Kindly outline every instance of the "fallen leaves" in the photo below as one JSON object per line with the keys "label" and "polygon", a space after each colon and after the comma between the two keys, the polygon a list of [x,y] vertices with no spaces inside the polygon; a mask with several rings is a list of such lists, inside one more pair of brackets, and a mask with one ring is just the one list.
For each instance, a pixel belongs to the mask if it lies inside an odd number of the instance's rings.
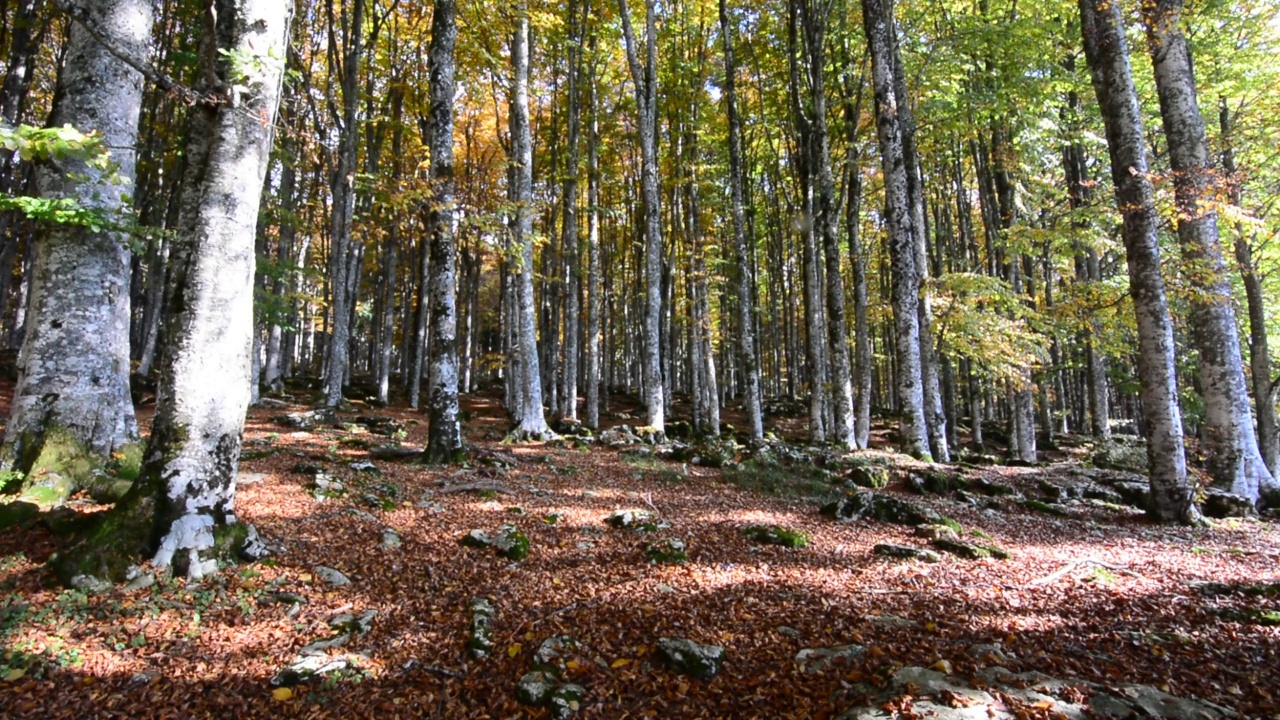
{"label": "fallen leaves", "polygon": [[[540,446],[502,448],[495,455],[505,466],[428,469],[376,459],[383,482],[400,493],[394,504],[362,505],[358,495],[315,501],[293,464],[317,463],[355,488],[350,463],[367,457],[335,430],[319,429],[304,436],[272,439],[274,454],[245,464],[264,479],[239,489],[236,511],[287,550],[243,575],[234,567],[200,584],[160,583],[147,593],[82,597],[42,585],[42,565],[58,541],[39,529],[0,538],[0,627],[4,633],[0,693],[20,699],[5,708],[13,717],[373,717],[509,718],[522,716],[512,691],[541,641],[567,634],[583,643],[581,655],[565,661],[566,674],[588,689],[577,718],[812,718],[832,715],[855,703],[853,684],[874,683],[886,668],[912,664],[969,677],[984,663],[965,652],[973,644],[1000,642],[1016,667],[1083,679],[1148,682],[1234,706],[1253,717],[1274,706],[1266,673],[1280,664],[1280,630],[1229,619],[1265,607],[1265,600],[1236,594],[1212,599],[1214,614],[1185,585],[1192,579],[1255,582],[1276,574],[1269,550],[1280,538],[1274,525],[1250,522],[1208,532],[1150,526],[1135,517],[1094,509],[1055,525],[1020,507],[991,514],[953,504],[937,505],[966,528],[986,532],[1016,556],[1000,564],[948,561],[929,567],[878,559],[869,552],[876,543],[913,541],[907,529],[873,523],[847,527],[820,520],[812,503],[764,497],[716,481],[718,470],[674,482],[656,468],[639,470],[611,450],[578,451]],[[270,688],[267,681],[309,643],[332,636],[330,617],[378,610],[370,632],[330,651],[368,658],[349,673],[294,687]],[[606,527],[602,519],[618,508],[652,504],[688,544],[692,562],[682,566],[645,566],[630,533]],[[725,670],[711,682],[691,682],[660,665],[649,648],[663,635],[725,644]],[[512,522],[531,538],[531,555],[516,564],[491,554],[466,553],[453,540],[470,529]],[[488,596],[496,606],[494,657],[465,659],[469,601]],[[794,658],[801,648],[867,644],[866,657],[813,676],[797,672]],[[813,541],[803,551],[750,543],[743,529],[758,522],[796,527]],[[503,422],[494,399],[468,397],[470,442]],[[352,586],[329,590],[310,571],[318,565],[354,570]],[[1105,583],[1086,581],[1089,559],[1135,570]],[[408,444],[422,444],[426,427],[412,413],[384,410],[406,424]],[[984,469],[1015,486],[1052,469]],[[245,440],[262,445],[276,430],[255,410]],[[396,549],[377,550],[383,528],[393,528],[405,541]],[[511,492],[495,503],[477,495],[496,486]],[[1132,632],[1175,639],[1134,642]],[[267,594],[302,600],[260,604]],[[909,713],[913,698],[902,697],[895,706]],[[1071,563],[1073,570],[1036,584]],[[517,502],[526,515],[507,512]]]}

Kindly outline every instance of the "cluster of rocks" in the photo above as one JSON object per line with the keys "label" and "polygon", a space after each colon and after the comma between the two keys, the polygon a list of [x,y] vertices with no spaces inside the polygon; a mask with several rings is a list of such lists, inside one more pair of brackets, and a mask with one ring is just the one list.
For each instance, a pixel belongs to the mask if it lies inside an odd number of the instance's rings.
{"label": "cluster of rocks", "polygon": [[[378,612],[372,608],[358,613],[350,611],[339,612],[328,618],[327,623],[333,634],[314,641],[301,648],[295,658],[272,677],[269,684],[276,687],[290,687],[355,668],[364,660],[362,656],[350,653],[331,654],[331,651],[346,647],[351,640],[365,635],[370,631]],[[316,578],[331,588],[346,587],[351,581],[347,576],[336,569],[324,566],[314,566],[313,571]],[[303,596],[287,592],[276,592],[261,599],[260,603],[283,603],[291,606],[287,613],[291,618],[306,601]]]}
{"label": "cluster of rocks", "polygon": [[[1007,559],[1011,555],[999,546],[960,539],[958,524],[942,516],[933,510],[885,493],[858,490],[823,506],[821,510],[822,514],[842,522],[855,522],[868,519],[893,524],[916,527],[916,535],[931,541],[932,547],[965,559]],[[888,557],[937,562],[941,559],[935,551],[903,545],[882,543],[872,548],[875,554]]]}
{"label": "cluster of rocks", "polygon": [[586,692],[585,688],[566,679],[570,665],[582,651],[582,646],[573,638],[561,635],[545,639],[534,654],[532,668],[521,677],[516,686],[516,697],[522,704],[547,709],[553,717],[563,720],[576,712],[580,707]]}

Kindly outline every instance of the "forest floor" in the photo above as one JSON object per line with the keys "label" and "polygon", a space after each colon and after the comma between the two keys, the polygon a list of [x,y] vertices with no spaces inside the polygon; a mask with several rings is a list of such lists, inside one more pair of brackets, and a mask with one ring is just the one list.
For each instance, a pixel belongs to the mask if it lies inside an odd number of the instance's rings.
{"label": "forest floor", "polygon": [[[873,554],[875,544],[922,545],[911,527],[871,521],[840,523],[818,514],[819,501],[842,491],[801,468],[755,473],[708,468],[605,447],[499,444],[506,425],[496,396],[467,397],[465,430],[474,458],[466,467],[435,469],[375,458],[378,474],[351,464],[369,460],[367,446],[387,439],[353,428],[285,429],[272,418],[306,406],[253,408],[248,421],[236,510],[277,552],[266,561],[227,568],[197,583],[162,579],[150,587],[93,594],[56,587],[43,564],[64,542],[39,524],[0,535],[0,716],[17,718],[264,717],[493,718],[552,717],[551,711],[519,705],[514,690],[545,638],[564,635],[578,641],[562,672],[584,689],[575,718],[824,718],[865,701],[866,689],[900,666],[922,666],[969,678],[998,658],[1005,667],[1105,685],[1140,683],[1233,708],[1246,717],[1273,717],[1280,709],[1279,598],[1234,592],[1205,598],[1194,582],[1257,583],[1276,577],[1280,530],[1274,520],[1231,519],[1198,529],[1151,525],[1138,511],[1106,503],[1068,503],[1062,517],[1004,498],[973,505],[943,495],[909,497],[960,524],[965,538],[979,537],[1012,553],[1007,560],[899,560]],[[270,682],[308,644],[337,635],[331,620],[345,612],[349,639],[325,653],[349,663],[344,670],[291,687]],[[685,638],[724,647],[723,670],[706,681],[670,670],[656,655],[660,637]],[[1069,482],[1084,461],[1067,451],[1051,464],[1034,467],[965,467],[963,476],[1014,485],[1032,495],[1041,481]],[[472,529],[492,531],[508,522],[531,538],[531,553],[517,563],[458,543]],[[493,603],[492,653],[478,660],[467,652],[473,597]],[[800,549],[754,544],[742,532],[750,524],[774,524],[804,531],[811,543]],[[798,651],[852,643],[865,647],[861,656],[808,673],[796,660]],[[654,511],[670,526],[650,534],[607,526],[605,516],[627,507]],[[390,417],[404,426],[401,443],[422,447],[426,421],[413,411],[358,406],[353,413]],[[682,564],[650,564],[644,543],[667,536],[684,540],[690,559]],[[351,584],[333,588],[316,566],[339,569]],[[344,489],[316,490],[316,468]],[[870,452],[901,469],[912,466],[903,456]],[[887,493],[907,499],[897,471]],[[1050,717],[1026,706],[1018,717]],[[640,422],[613,414],[608,422]],[[973,654],[975,644],[999,645]]]}

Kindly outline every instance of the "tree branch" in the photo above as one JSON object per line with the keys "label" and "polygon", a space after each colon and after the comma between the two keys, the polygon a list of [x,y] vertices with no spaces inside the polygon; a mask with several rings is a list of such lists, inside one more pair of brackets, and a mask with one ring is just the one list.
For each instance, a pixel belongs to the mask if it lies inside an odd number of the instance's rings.
{"label": "tree branch", "polygon": [[100,31],[95,25],[94,19],[83,9],[66,0],[53,0],[54,4],[64,12],[112,55],[136,71],[157,87],[189,104],[220,104],[226,101],[223,97],[213,94],[203,94],[178,82],[168,75],[136,57]]}

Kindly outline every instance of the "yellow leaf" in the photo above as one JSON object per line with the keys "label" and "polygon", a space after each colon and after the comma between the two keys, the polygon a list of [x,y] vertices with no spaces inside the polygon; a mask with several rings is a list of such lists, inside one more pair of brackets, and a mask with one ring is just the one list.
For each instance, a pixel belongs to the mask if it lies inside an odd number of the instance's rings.
{"label": "yellow leaf", "polygon": [[509,657],[514,658],[521,652],[522,646],[520,643],[515,643],[509,647],[508,652]]}
{"label": "yellow leaf", "polygon": [[580,665],[576,660],[570,660],[566,662],[566,667],[571,670],[575,670],[579,669]]}
{"label": "yellow leaf", "polygon": [[527,641],[532,641],[535,639],[535,635],[531,630],[525,634],[524,639]]}
{"label": "yellow leaf", "polygon": [[614,669],[626,666],[632,662],[632,660],[628,658],[619,658],[611,663],[610,667]]}
{"label": "yellow leaf", "polygon": [[289,701],[293,696],[293,692],[291,688],[285,687],[273,689],[272,694],[273,698],[277,701]]}
{"label": "yellow leaf", "polygon": [[299,580],[302,582],[310,582],[314,576],[308,573],[303,573],[299,575]]}
{"label": "yellow leaf", "polygon": [[643,656],[647,651],[647,647],[644,645],[640,645],[635,648],[635,652],[637,656]]}
{"label": "yellow leaf", "polygon": [[555,585],[561,585],[563,581],[559,578],[553,578],[552,580],[552,584]]}
{"label": "yellow leaf", "polygon": [[933,666],[934,669],[949,674],[952,672],[952,666],[950,662],[946,660],[938,660]]}
{"label": "yellow leaf", "polygon": [[932,632],[936,631],[937,627],[935,623],[929,622],[924,625],[924,629],[927,631]]}
{"label": "yellow leaf", "polygon": [[13,668],[6,673],[2,679],[6,682],[13,682],[25,676],[25,669],[21,668]]}

